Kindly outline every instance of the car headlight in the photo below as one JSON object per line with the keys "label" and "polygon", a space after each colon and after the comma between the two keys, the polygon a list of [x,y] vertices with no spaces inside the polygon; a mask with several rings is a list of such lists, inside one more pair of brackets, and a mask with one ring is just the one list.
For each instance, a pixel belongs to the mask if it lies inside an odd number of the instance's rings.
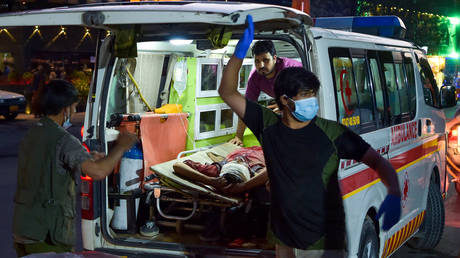
{"label": "car headlight", "polygon": [[21,101],[25,101],[25,98],[24,97],[20,97],[19,100],[19,101],[23,102]]}
{"label": "car headlight", "polygon": [[0,103],[4,103],[4,99],[0,99]]}

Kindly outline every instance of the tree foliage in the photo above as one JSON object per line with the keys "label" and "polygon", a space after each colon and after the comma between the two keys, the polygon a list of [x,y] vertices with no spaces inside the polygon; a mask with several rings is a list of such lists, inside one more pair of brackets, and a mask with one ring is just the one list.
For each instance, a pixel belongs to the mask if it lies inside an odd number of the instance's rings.
{"label": "tree foliage", "polygon": [[364,16],[369,16],[394,15],[400,17],[406,26],[406,39],[420,46],[428,46],[428,54],[433,55],[440,55],[448,53],[449,43],[449,21],[447,17],[435,14],[423,12],[404,6],[392,5],[391,6],[367,1],[358,1],[357,8],[357,15]]}

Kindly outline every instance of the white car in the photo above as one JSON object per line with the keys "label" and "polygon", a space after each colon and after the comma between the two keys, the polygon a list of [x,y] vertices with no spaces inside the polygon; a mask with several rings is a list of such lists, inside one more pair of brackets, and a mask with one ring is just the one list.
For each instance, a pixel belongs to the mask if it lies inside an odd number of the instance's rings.
{"label": "white car", "polygon": [[18,114],[19,113],[24,112],[26,104],[26,101],[24,96],[20,94],[12,92],[1,90],[0,91],[0,115],[4,116],[6,120],[11,120],[15,119]]}

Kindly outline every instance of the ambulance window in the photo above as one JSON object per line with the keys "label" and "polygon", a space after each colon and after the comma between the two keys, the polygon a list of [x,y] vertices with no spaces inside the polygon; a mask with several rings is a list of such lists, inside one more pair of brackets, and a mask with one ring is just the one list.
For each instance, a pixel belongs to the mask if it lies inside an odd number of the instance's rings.
{"label": "ambulance window", "polygon": [[217,89],[220,82],[221,77],[222,73],[222,69],[221,60],[218,58],[197,58],[197,69],[196,76],[197,94],[196,92],[197,97],[217,97],[218,95]]}
{"label": "ambulance window", "polygon": [[[249,77],[250,74],[253,68],[253,65],[251,64],[243,64],[242,68],[240,70],[239,85],[238,89],[240,90],[244,90],[245,93],[245,91]],[[253,61],[251,60],[250,60],[251,62]]]}
{"label": "ambulance window", "polygon": [[391,52],[379,52],[380,59],[382,62],[384,78],[388,100],[391,124],[396,124],[400,123],[401,105],[400,106],[399,91],[397,81],[395,63],[394,65],[393,56]]}
{"label": "ambulance window", "polygon": [[200,112],[200,121],[199,125],[200,129],[200,133],[213,131],[215,130],[216,112],[217,111],[203,111],[205,112]]}
{"label": "ambulance window", "polygon": [[330,48],[329,53],[333,72],[336,91],[336,100],[338,112],[338,121],[355,131],[359,130],[360,118],[360,114],[358,108],[358,103],[353,71],[353,64],[350,55],[349,50],[344,48]]}
{"label": "ambulance window", "polygon": [[218,65],[216,64],[203,64],[201,68],[201,91],[217,90],[217,77]]}
{"label": "ambulance window", "polygon": [[234,133],[238,120],[236,114],[224,103],[219,104],[215,104],[203,105],[196,106],[196,117],[195,123],[200,126],[195,127],[195,138],[196,140],[212,138],[215,137],[229,134]]}
{"label": "ambulance window", "polygon": [[426,104],[431,106],[438,107],[437,99],[438,95],[438,89],[432,73],[431,68],[427,60],[422,53],[417,53],[418,61],[418,66],[419,72],[423,87],[424,99]]}
{"label": "ambulance window", "polygon": [[[253,58],[246,58],[243,60],[243,64],[239,72],[239,78],[238,89],[240,93],[244,95],[246,92],[247,85],[249,78],[250,75],[254,68],[254,62]],[[229,60],[229,58],[224,58],[223,63],[223,68],[224,70]]]}
{"label": "ambulance window", "polygon": [[401,111],[402,114],[410,112],[409,111],[409,104],[408,91],[405,79],[405,74],[403,68],[403,64],[399,63],[395,63],[396,70],[396,74],[398,86],[399,97],[400,101]]}
{"label": "ambulance window", "polygon": [[233,127],[234,118],[234,114],[232,110],[230,109],[222,109],[221,114],[220,130],[221,129],[225,129]]}
{"label": "ambulance window", "polygon": [[372,79],[374,90],[377,115],[377,121],[383,124],[384,118],[384,109],[385,111],[384,102],[384,97],[381,82],[381,78],[379,70],[379,66],[376,57],[370,57],[369,55],[369,63]]}
{"label": "ambulance window", "polygon": [[416,91],[415,84],[414,69],[411,54],[409,53],[404,53],[404,66],[406,74],[408,90],[409,105],[409,109],[411,113],[411,114],[412,119],[415,115],[416,109]]}
{"label": "ambulance window", "polygon": [[[353,70],[355,77],[359,107],[359,112],[361,128],[361,132],[365,131],[369,131],[369,125],[373,130],[375,127],[374,106],[372,94],[372,90],[370,86],[369,75],[367,69],[367,65],[366,60],[363,56],[358,58],[352,58],[353,64]],[[365,126],[368,129],[364,129]]]}

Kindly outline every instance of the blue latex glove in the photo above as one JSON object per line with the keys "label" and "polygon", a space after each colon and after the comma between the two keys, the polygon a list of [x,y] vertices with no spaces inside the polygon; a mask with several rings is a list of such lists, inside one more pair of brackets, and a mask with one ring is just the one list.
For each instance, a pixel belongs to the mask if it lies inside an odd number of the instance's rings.
{"label": "blue latex glove", "polygon": [[376,216],[377,221],[380,217],[380,216],[384,214],[382,229],[385,231],[387,231],[399,221],[401,213],[401,197],[389,194],[388,194],[382,203]]}
{"label": "blue latex glove", "polygon": [[254,27],[251,15],[247,15],[246,20],[247,27],[244,32],[242,36],[238,42],[235,48],[234,54],[237,58],[242,59],[244,59],[252,41],[254,38]]}

